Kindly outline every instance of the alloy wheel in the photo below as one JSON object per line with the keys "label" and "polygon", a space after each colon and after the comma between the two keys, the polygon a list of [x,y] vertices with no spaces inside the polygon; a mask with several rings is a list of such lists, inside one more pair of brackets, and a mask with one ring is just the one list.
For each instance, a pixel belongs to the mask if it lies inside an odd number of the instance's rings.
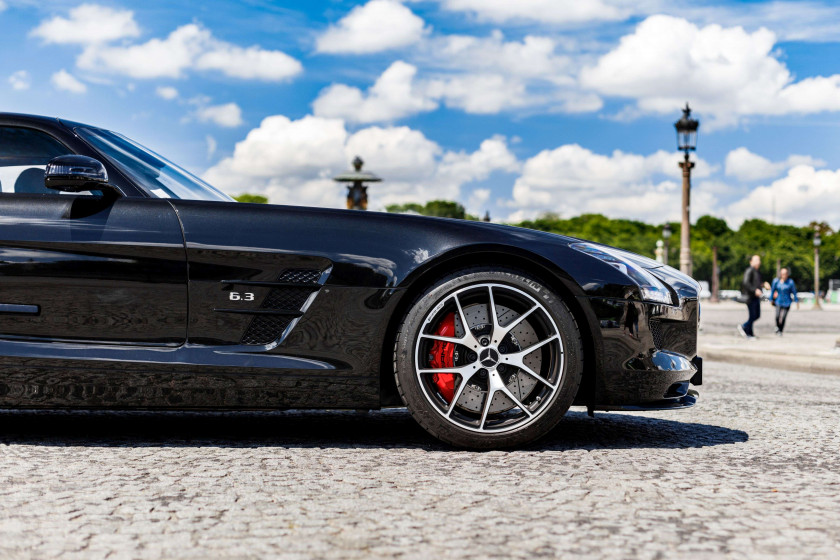
{"label": "alloy wheel", "polygon": [[464,287],[443,297],[425,316],[415,344],[414,355],[416,375],[426,399],[445,420],[463,429],[484,433],[503,433],[534,422],[550,405],[557,393],[563,372],[564,358],[563,340],[554,320],[545,307],[536,298],[513,286],[497,283],[482,282]]}

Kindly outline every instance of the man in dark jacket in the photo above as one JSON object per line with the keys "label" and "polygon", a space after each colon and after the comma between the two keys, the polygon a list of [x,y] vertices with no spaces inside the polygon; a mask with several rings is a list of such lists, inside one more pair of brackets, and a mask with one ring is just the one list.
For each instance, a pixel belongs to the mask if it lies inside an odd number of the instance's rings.
{"label": "man in dark jacket", "polygon": [[760,318],[760,304],[762,295],[762,279],[759,270],[761,259],[759,255],[753,255],[750,261],[750,265],[746,270],[743,277],[741,291],[742,295],[747,297],[747,305],[749,316],[747,322],[737,327],[740,334],[746,338],[750,339],[754,339],[753,323]]}

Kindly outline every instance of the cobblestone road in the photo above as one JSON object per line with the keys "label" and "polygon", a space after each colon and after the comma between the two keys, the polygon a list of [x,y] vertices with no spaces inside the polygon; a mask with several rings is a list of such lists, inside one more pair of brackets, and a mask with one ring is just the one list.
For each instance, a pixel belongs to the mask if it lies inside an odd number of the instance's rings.
{"label": "cobblestone road", "polygon": [[520,451],[475,453],[447,450],[424,435],[405,412],[214,415],[168,414],[0,414],[0,500],[0,557],[239,558],[274,556],[301,558],[560,557],[691,558],[836,557],[840,552],[840,436],[838,416],[840,377],[792,373],[708,363],[702,401],[694,410],[640,415],[602,413],[593,420],[575,410],[546,440]]}

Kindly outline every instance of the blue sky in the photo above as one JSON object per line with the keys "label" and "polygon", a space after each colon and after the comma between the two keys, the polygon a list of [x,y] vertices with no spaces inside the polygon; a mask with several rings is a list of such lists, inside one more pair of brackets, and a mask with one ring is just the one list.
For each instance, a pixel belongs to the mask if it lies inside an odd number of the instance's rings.
{"label": "blue sky", "polygon": [[0,0],[0,110],[61,116],[121,131],[185,166],[230,193],[264,193],[277,203],[342,206],[344,192],[330,180],[358,153],[386,182],[371,187],[371,206],[439,198],[458,199],[476,214],[489,210],[496,220],[516,220],[551,211],[567,216],[591,211],[659,223],[679,216],[679,179],[673,125],[685,100],[691,102],[701,123],[693,192],[693,218],[709,212],[736,224],[750,216],[803,225],[815,219],[840,225],[840,7],[828,2],[691,2],[651,0],[491,0],[244,2],[47,2]]}

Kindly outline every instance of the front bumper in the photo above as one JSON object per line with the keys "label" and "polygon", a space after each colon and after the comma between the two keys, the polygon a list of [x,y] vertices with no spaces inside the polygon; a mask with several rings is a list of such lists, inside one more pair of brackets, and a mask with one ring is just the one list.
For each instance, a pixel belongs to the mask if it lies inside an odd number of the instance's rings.
{"label": "front bumper", "polygon": [[677,399],[666,399],[632,405],[597,405],[592,409],[601,410],[640,411],[665,410],[671,410],[687,408],[694,406],[699,398],[699,393],[694,390],[688,390],[685,395]]}
{"label": "front bumper", "polygon": [[696,355],[697,347],[699,304],[696,299],[683,300],[679,307],[635,301],[595,297],[588,300],[599,322],[603,348],[602,367],[596,379],[590,408],[600,410],[664,410],[690,407],[695,404],[700,395],[690,387],[702,384],[702,359]]}

